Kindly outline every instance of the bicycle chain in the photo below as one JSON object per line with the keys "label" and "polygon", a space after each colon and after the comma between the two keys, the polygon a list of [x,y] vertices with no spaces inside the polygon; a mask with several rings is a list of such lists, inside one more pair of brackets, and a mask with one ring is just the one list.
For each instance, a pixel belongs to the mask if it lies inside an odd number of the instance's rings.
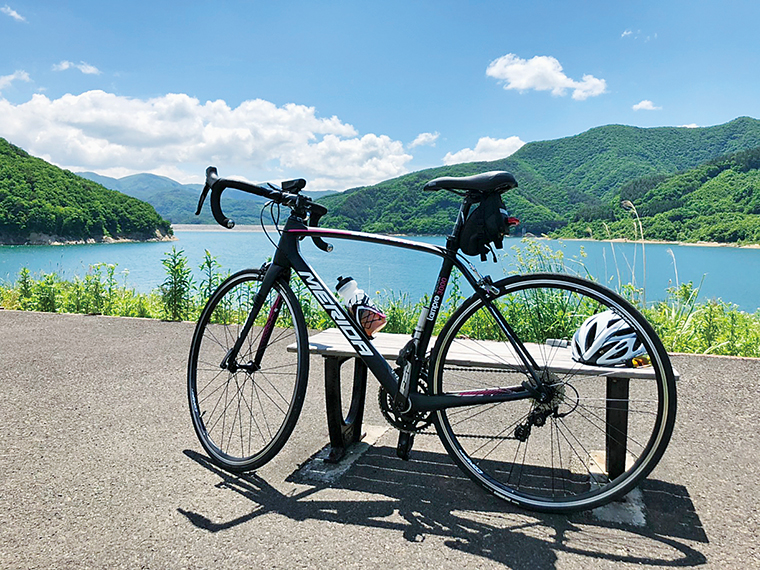
{"label": "bicycle chain", "polygon": [[482,372],[491,373],[498,372],[506,374],[523,374],[525,373],[517,370],[506,369],[486,368],[478,368],[463,366],[452,367],[448,367],[444,366],[444,370],[452,371],[457,370],[465,370],[473,372]]}
{"label": "bicycle chain", "polygon": [[[382,415],[391,426],[402,431],[417,433],[429,433],[432,422],[432,412],[419,412],[412,418],[405,417],[394,408],[394,398],[381,386],[378,392],[378,402]],[[473,372],[493,373],[497,371],[505,374],[524,374],[517,370],[496,370],[492,368],[452,367],[444,367],[444,370],[454,371],[464,369]],[[515,435],[496,437],[492,435],[480,435],[468,434],[461,436],[471,439],[491,440],[495,439],[510,440],[519,440],[523,438]],[[424,373],[419,380],[419,386],[423,393],[427,393],[427,379]],[[518,433],[521,425],[516,426]],[[401,374],[401,369],[397,369],[397,373]]]}
{"label": "bicycle chain", "polygon": [[[556,414],[556,405],[564,399],[564,389],[554,398],[558,398],[559,402],[554,399],[550,403],[542,404],[535,402],[531,411],[526,417],[526,421],[516,425],[512,436],[507,436],[495,437],[491,435],[478,435],[470,434],[459,436],[470,439],[493,440],[493,439],[526,441],[530,435],[532,426],[542,427],[547,419],[552,413]],[[517,370],[503,369],[464,367],[459,366],[453,367],[448,367],[444,366],[444,370],[452,371],[459,370],[467,370],[471,372],[480,372],[489,373],[500,372],[504,374],[525,374]]]}

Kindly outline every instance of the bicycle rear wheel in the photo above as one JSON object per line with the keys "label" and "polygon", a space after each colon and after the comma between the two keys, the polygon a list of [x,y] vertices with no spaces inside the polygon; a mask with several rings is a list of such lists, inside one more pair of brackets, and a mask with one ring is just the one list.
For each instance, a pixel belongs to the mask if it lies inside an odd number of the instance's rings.
{"label": "bicycle rear wheel", "polygon": [[273,458],[281,449],[292,432],[302,408],[308,377],[308,350],[307,331],[298,300],[288,285],[278,280],[267,293],[264,304],[237,357],[236,366],[222,368],[222,363],[239,336],[261,286],[263,272],[256,270],[246,270],[233,275],[223,282],[210,298],[199,319],[192,342],[188,366],[188,398],[194,427],[200,442],[215,463],[230,471],[245,471],[258,468]]}
{"label": "bicycle rear wheel", "polygon": [[[538,274],[509,278],[495,284],[500,293],[493,299],[491,309],[476,295],[467,300],[447,322],[437,340],[431,362],[432,393],[481,394],[532,380],[500,322],[502,315],[537,363],[537,375],[550,386],[550,397],[544,403],[532,398],[515,401],[451,408],[435,413],[437,431],[450,456],[471,479],[497,496],[533,510],[556,512],[591,509],[624,495],[652,471],[666,449],[675,422],[676,404],[675,380],[669,358],[657,336],[641,314],[621,297],[598,284],[566,275]],[[590,316],[611,310],[628,325],[644,348],[650,365],[638,368],[619,366],[587,366],[572,359],[570,346],[575,332]]]}

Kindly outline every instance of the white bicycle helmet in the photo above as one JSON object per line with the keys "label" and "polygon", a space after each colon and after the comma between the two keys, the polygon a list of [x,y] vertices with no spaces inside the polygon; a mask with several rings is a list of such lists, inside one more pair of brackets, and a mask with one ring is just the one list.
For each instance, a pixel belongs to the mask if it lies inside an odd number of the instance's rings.
{"label": "white bicycle helmet", "polygon": [[646,350],[632,328],[619,316],[609,309],[587,319],[574,334],[571,347],[572,357],[575,361],[590,365],[605,366],[630,365],[633,358],[646,354]]}

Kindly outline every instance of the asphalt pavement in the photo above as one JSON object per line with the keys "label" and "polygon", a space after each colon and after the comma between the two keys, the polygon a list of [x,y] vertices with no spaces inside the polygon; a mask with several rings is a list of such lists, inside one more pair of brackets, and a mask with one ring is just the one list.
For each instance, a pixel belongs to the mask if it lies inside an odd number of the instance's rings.
{"label": "asphalt pavement", "polygon": [[374,441],[347,469],[325,481],[310,476],[310,459],[326,445],[322,361],[313,356],[307,400],[292,439],[273,461],[255,473],[236,477],[210,465],[195,437],[186,403],[185,370],[193,324],[92,316],[0,311],[0,569],[116,568],[177,569],[303,568],[464,569],[474,568],[575,569],[650,567],[760,568],[760,491],[756,480],[760,458],[758,395],[760,360],[676,355],[672,360],[680,373],[678,425],[667,453],[639,493],[643,517],[628,519],[595,511],[566,516],[533,514],[491,498],[458,472],[433,436],[422,436],[408,463],[395,458],[395,436],[378,413],[374,380],[370,379],[365,420]]}

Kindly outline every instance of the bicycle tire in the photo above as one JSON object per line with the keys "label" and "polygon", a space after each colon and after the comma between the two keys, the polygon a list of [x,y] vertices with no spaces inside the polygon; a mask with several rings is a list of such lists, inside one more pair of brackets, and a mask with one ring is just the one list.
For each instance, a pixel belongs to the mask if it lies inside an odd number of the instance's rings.
{"label": "bicycle tire", "polygon": [[[228,277],[210,297],[198,321],[193,338],[188,363],[188,398],[193,425],[200,442],[214,463],[227,470],[235,472],[249,471],[260,467],[272,459],[282,448],[292,433],[301,411],[307,385],[309,358],[306,326],[298,300],[286,282],[277,280],[267,293],[266,301],[238,356],[237,362],[251,364],[255,360],[261,339],[268,338],[259,367],[255,371],[240,369],[233,372],[219,366],[237,339],[263,279],[263,272],[259,270],[244,270]],[[262,324],[273,315],[276,319],[268,337]],[[278,298],[279,311],[272,311],[272,306]]]}
{"label": "bicycle tire", "polygon": [[[561,274],[536,274],[510,277],[495,284],[499,292],[491,302],[536,359],[541,377],[550,379],[554,397],[547,405],[532,399],[445,409],[433,414],[438,434],[451,458],[472,480],[498,497],[534,511],[565,512],[595,508],[623,496],[652,471],[664,453],[674,428],[676,409],[676,388],[672,367],[663,345],[643,316],[619,295],[591,281]],[[483,300],[475,294],[463,303],[445,324],[431,355],[431,392],[435,394],[483,391],[506,385],[517,385],[530,378],[524,367],[516,364],[515,347]],[[631,326],[646,349],[652,367],[636,369],[621,368],[591,371],[570,358],[569,349],[561,347],[588,316],[609,309],[613,310]],[[456,351],[465,345],[497,363],[501,369],[467,364]],[[607,379],[624,375],[653,375],[653,379]],[[609,392],[611,381],[614,391],[625,384],[629,393]],[[615,414],[622,407],[626,409],[623,425]]]}

